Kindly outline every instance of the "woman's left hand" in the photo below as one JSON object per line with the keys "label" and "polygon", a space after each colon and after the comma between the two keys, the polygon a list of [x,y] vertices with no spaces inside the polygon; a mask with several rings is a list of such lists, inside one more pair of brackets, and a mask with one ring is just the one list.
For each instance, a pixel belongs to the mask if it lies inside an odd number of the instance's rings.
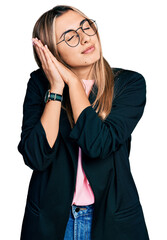
{"label": "woman's left hand", "polygon": [[65,83],[69,86],[70,82],[77,80],[79,81],[79,80],[76,74],[71,71],[71,70],[66,67],[59,61],[54,57],[56,56],[54,56],[46,45],[44,47],[41,41],[36,38],[32,38],[33,44],[36,44],[43,52],[45,56],[46,60],[46,62],[50,58],[57,68],[58,71]]}

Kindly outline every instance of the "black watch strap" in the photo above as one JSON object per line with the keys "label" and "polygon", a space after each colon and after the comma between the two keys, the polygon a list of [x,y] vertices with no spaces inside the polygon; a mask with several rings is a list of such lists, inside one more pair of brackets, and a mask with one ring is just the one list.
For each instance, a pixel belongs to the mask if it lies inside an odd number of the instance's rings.
{"label": "black watch strap", "polygon": [[63,100],[63,95],[51,92],[50,93],[50,89],[48,89],[45,95],[44,102],[46,103],[51,100],[57,101],[55,100],[62,102]]}

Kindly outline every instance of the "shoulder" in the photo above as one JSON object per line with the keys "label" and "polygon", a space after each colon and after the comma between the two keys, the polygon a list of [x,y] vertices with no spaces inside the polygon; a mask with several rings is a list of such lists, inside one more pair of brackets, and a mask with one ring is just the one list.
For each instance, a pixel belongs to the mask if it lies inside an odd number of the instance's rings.
{"label": "shoulder", "polygon": [[114,88],[115,96],[120,94],[123,90],[129,86],[134,87],[134,89],[139,86],[139,87],[143,87],[141,88],[146,89],[146,84],[144,76],[140,73],[136,71],[127,69],[119,68],[112,68],[114,76]]}
{"label": "shoulder", "polygon": [[115,80],[118,80],[119,78],[124,79],[124,82],[128,82],[128,80],[139,78],[144,78],[144,76],[140,73],[136,71],[127,69],[119,68],[112,68]]}
{"label": "shoulder", "polygon": [[41,68],[39,68],[35,70],[30,73],[30,77],[28,83],[27,82],[28,87],[32,87],[35,90],[40,94],[43,96],[48,88],[49,86],[49,82],[44,72]]}
{"label": "shoulder", "polygon": [[38,79],[39,81],[39,79],[43,82],[48,82],[47,78],[44,72],[41,68],[39,68],[35,70],[30,73],[31,78],[36,79]]}

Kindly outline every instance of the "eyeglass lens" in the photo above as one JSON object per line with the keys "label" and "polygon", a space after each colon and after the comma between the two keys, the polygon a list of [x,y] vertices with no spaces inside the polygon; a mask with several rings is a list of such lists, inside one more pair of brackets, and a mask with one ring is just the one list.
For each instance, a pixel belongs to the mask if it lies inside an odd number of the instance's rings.
{"label": "eyeglass lens", "polygon": [[[88,36],[92,36],[95,35],[97,31],[97,27],[96,22],[89,20],[87,20],[83,23],[82,28],[85,34],[90,35]],[[79,41],[79,36],[77,32],[75,31],[71,31],[65,34],[65,40],[68,45],[73,47],[77,45],[78,45]]]}

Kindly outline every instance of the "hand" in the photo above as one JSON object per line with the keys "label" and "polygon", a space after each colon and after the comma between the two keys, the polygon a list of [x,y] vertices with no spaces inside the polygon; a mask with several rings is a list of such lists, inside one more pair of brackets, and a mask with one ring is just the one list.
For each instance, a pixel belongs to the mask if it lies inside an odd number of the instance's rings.
{"label": "hand", "polygon": [[35,40],[34,38],[32,39],[37,51],[37,53],[41,61],[42,67],[45,72],[45,73],[48,78],[48,80],[52,82],[52,84],[56,85],[56,83],[61,85],[63,80],[68,86],[70,82],[75,80],[78,79],[75,73],[74,73],[69,69],[62,64],[62,63],[58,61],[50,51],[46,45],[44,47],[41,41],[36,38]]}
{"label": "hand", "polygon": [[[47,77],[47,78],[50,83],[51,88],[58,87],[64,88],[65,84],[58,71],[57,68],[51,59],[48,55],[48,52],[44,51],[43,46],[43,45],[40,40],[36,39],[33,38],[32,41],[39,58],[41,62],[42,67]],[[45,48],[46,50],[46,47]]]}

